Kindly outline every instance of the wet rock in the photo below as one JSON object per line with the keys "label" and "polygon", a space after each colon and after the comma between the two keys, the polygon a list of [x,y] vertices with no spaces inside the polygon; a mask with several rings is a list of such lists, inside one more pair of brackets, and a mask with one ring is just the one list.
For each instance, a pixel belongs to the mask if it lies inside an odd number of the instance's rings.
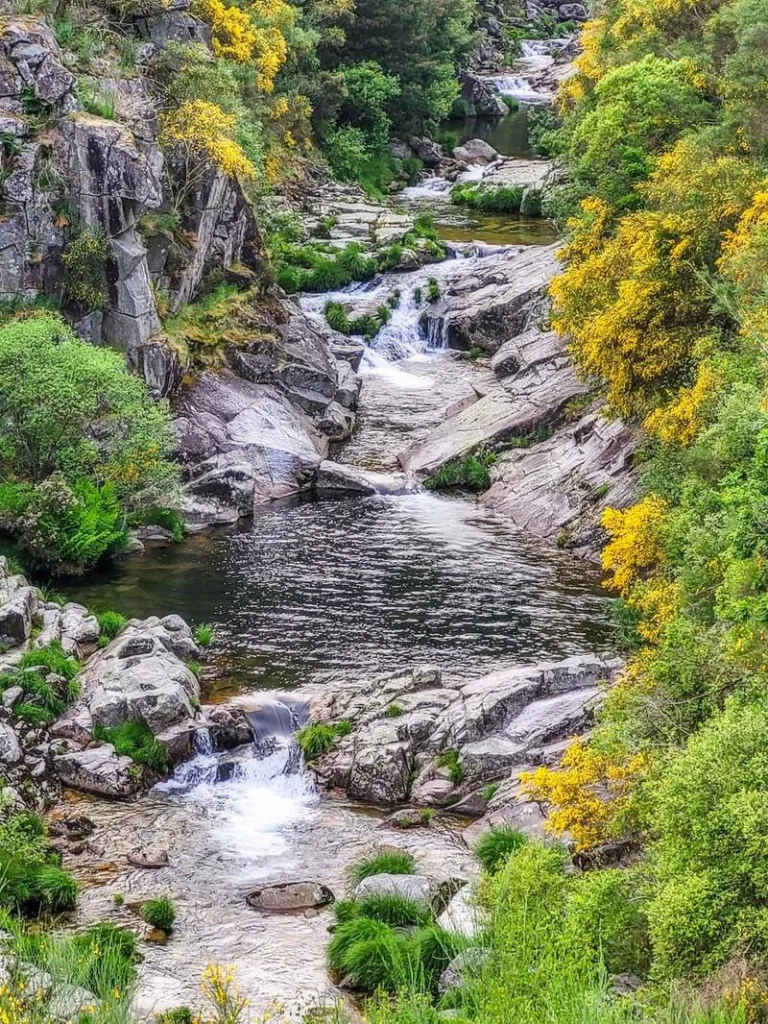
{"label": "wet rock", "polygon": [[329,404],[317,422],[318,427],[331,441],[341,441],[346,439],[352,434],[355,424],[355,414],[335,401]]}
{"label": "wet rock", "polygon": [[80,815],[72,817],[56,819],[49,821],[48,828],[49,835],[73,841],[85,839],[92,835],[95,830],[95,825],[88,817]]}
{"label": "wet rock", "polygon": [[182,459],[186,466],[184,490],[186,495],[185,514],[192,528],[253,514],[254,507],[310,488],[316,471],[327,452],[327,443],[305,414],[291,405],[287,398],[271,386],[256,384],[236,378],[203,373],[180,403],[175,424]]}
{"label": "wet rock", "polygon": [[156,945],[165,945],[167,942],[169,937],[167,932],[160,928],[147,925],[144,931],[143,938],[146,942]]}
{"label": "wet rock", "polygon": [[431,823],[427,814],[415,808],[405,808],[395,812],[388,817],[384,825],[401,830],[409,830],[415,828],[429,827]]}
{"label": "wet rock", "polygon": [[250,892],[246,898],[248,905],[254,909],[266,912],[287,912],[322,907],[334,901],[334,895],[328,887],[318,882],[300,881],[273,884]]}
{"label": "wet rock", "polygon": [[458,74],[461,87],[461,95],[466,105],[468,116],[504,117],[510,113],[509,108],[504,102],[496,89],[480,77],[465,69],[461,69]]}
{"label": "wet rock", "polygon": [[441,994],[461,988],[468,978],[480,974],[490,955],[490,950],[477,947],[472,947],[459,953],[440,976],[438,983],[438,989]]}
{"label": "wet rock", "polygon": [[588,413],[575,424],[564,427],[547,440],[534,445],[529,449],[505,453],[493,469],[491,488],[481,497],[483,503],[531,535],[563,543],[591,556],[600,549],[603,534],[597,529],[604,507],[625,507],[635,500],[637,484],[634,469],[634,455],[637,443],[635,433],[617,420],[608,421],[596,413]]}
{"label": "wet rock", "polygon": [[130,864],[141,869],[154,870],[161,869],[169,866],[169,861],[168,852],[163,849],[138,849],[131,852],[127,855],[127,859]]}
{"label": "wet rock", "polygon": [[418,137],[414,137],[409,140],[411,148],[418,158],[428,167],[434,167],[440,164],[443,157],[443,153],[441,145],[428,138],[419,139]]}
{"label": "wet rock", "polygon": [[118,755],[111,744],[106,744],[79,752],[73,752],[53,757],[53,768],[63,784],[74,789],[107,797],[120,798],[131,796],[141,788],[135,769],[135,763],[128,757]]}
{"label": "wet rock", "polygon": [[376,488],[364,475],[353,468],[327,460],[320,463],[315,481],[315,490],[319,493],[342,493],[362,495],[371,495],[376,493]]}

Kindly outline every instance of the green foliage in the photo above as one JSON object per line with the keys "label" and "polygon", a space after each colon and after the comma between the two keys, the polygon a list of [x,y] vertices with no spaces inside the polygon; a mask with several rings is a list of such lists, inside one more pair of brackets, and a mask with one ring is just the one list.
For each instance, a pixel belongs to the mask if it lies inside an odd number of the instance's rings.
{"label": "green foliage", "polygon": [[520,186],[497,186],[462,184],[458,184],[451,189],[451,201],[456,204],[484,212],[519,213],[525,189]]}
{"label": "green foliage", "polygon": [[94,737],[97,741],[112,744],[118,754],[130,757],[138,764],[145,766],[153,772],[160,775],[166,774],[171,768],[171,758],[165,745],[156,739],[146,725],[136,722],[127,722],[120,726],[110,727],[97,726],[94,730]]}
{"label": "green foliage", "polygon": [[333,747],[339,738],[346,736],[351,732],[352,726],[349,721],[343,720],[333,724],[313,724],[307,725],[298,730],[296,734],[296,740],[306,760],[312,761],[329,752]]}
{"label": "green foliage", "polygon": [[430,490],[440,490],[457,488],[480,492],[489,489],[491,481],[489,469],[497,461],[497,456],[492,453],[471,454],[460,460],[454,460],[446,463],[424,480],[424,486]]}
{"label": "green foliage", "polygon": [[153,927],[158,928],[168,933],[172,933],[176,917],[176,911],[172,900],[166,896],[147,900],[143,905],[141,911],[143,919]]}
{"label": "green foliage", "polygon": [[526,835],[513,827],[505,825],[493,826],[482,835],[475,848],[475,853],[483,868],[487,873],[493,875],[503,868],[508,858],[527,842]]}
{"label": "green foliage", "polygon": [[64,268],[64,291],[68,300],[87,311],[104,308],[107,303],[107,293],[106,276],[107,266],[112,257],[111,250],[104,233],[90,233],[84,231],[71,239],[62,256]]}
{"label": "green foliage", "polygon": [[396,927],[402,927],[425,924],[432,919],[431,911],[418,901],[393,893],[380,893],[367,896],[356,901],[356,912],[358,916],[365,917]]}
{"label": "green foliage", "polygon": [[429,278],[426,299],[428,303],[435,303],[441,298],[441,292],[439,282],[434,278]]}
{"label": "green foliage", "polygon": [[0,529],[13,536],[35,562],[60,570],[80,571],[120,544],[125,532],[125,512],[150,505],[155,495],[173,488],[177,472],[168,457],[174,445],[166,406],[153,403],[143,382],[128,373],[122,356],[110,350],[94,347],[76,337],[59,317],[43,314],[5,324],[0,330],[0,460],[5,482],[0,485]]}
{"label": "green foliage", "polygon": [[155,506],[139,512],[131,517],[131,525],[135,527],[140,526],[158,526],[166,530],[170,533],[174,543],[180,543],[186,535],[186,525],[182,515],[177,509],[159,507]]}
{"label": "green foliage", "polygon": [[385,851],[356,863],[350,870],[350,878],[353,884],[357,884],[364,879],[379,874],[415,874],[417,865],[414,856],[404,851]]}
{"label": "green foliage", "polygon": [[195,629],[195,639],[198,645],[203,648],[210,647],[215,637],[215,627],[209,623],[199,624]]}
{"label": "green foliage", "polygon": [[119,613],[114,611],[107,611],[98,615],[98,619],[100,635],[108,640],[115,638],[126,626],[128,621],[126,617]]}
{"label": "green foliage", "polygon": [[448,749],[439,754],[436,760],[437,767],[443,767],[448,769],[450,780],[456,785],[460,785],[464,778],[464,771],[460,762],[460,752],[456,749]]}
{"label": "green foliage", "polygon": [[384,718],[394,718],[401,717],[405,713],[403,707],[395,703],[392,703],[384,710]]}
{"label": "green foliage", "polygon": [[25,811],[10,817],[0,825],[0,906],[19,914],[36,915],[46,912],[56,913],[72,909],[76,901],[78,885],[74,878],[51,861],[47,848],[45,827],[37,816]]}

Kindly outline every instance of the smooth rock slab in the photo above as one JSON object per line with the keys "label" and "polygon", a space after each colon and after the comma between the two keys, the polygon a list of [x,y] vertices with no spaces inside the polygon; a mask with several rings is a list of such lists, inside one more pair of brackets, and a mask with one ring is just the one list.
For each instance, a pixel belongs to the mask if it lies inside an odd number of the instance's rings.
{"label": "smooth rock slab", "polygon": [[251,892],[245,897],[248,905],[257,910],[268,912],[289,912],[325,906],[334,901],[334,895],[328,887],[320,883],[307,881],[274,884]]}

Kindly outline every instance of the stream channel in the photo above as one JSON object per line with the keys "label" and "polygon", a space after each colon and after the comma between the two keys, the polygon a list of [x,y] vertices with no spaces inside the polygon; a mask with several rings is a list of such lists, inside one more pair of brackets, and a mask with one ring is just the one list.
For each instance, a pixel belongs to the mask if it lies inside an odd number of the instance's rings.
{"label": "stream channel", "polygon": [[[442,286],[470,271],[477,253],[405,274],[387,275],[344,291],[342,299],[356,307],[379,303],[397,287],[402,303],[363,358],[364,381],[356,433],[336,454],[338,461],[379,473],[391,482],[391,494],[340,500],[297,500],[269,506],[236,527],[194,536],[179,545],[150,551],[78,582],[69,593],[95,610],[113,608],[129,616],[177,613],[194,623],[211,622],[217,627],[211,660],[219,672],[203,696],[209,701],[249,692],[290,688],[306,681],[360,678],[433,662],[448,680],[469,679],[513,663],[552,659],[611,647],[607,608],[598,569],[566,554],[532,545],[467,497],[444,497],[409,486],[399,473],[395,454],[440,421],[448,407],[465,396],[489,369],[440,349],[440,338],[424,339],[412,291],[437,276]],[[258,883],[304,878],[324,883],[343,898],[348,866],[378,843],[402,845],[418,855],[426,873],[473,875],[472,858],[453,819],[439,816],[432,828],[399,832],[381,829],[383,813],[319,795],[298,761],[291,735],[276,735],[267,756],[256,756],[223,773],[219,757],[204,748],[169,781],[134,803],[112,803],[71,795],[72,807],[96,822],[97,855],[70,863],[85,884],[78,923],[105,919],[136,927],[139,900],[163,892],[177,903],[177,927],[166,945],[145,944],[136,1009],[146,1014],[197,1001],[200,976],[209,962],[232,964],[256,1012],[278,999],[293,1018],[310,1005],[338,996],[324,968],[329,912],[270,916],[248,908],[244,895]],[[494,218],[494,223],[453,220],[443,183],[431,182],[406,192],[404,203],[432,208],[446,238],[496,244],[549,243],[553,235],[547,223]],[[498,148],[505,131],[513,155],[526,157],[524,115],[515,114],[505,126],[467,123],[465,137],[485,134]],[[156,872],[126,866],[126,853],[140,846],[167,849],[170,865]],[[305,309],[320,317],[328,295],[301,297]],[[114,893],[125,894],[125,906],[114,906]]]}

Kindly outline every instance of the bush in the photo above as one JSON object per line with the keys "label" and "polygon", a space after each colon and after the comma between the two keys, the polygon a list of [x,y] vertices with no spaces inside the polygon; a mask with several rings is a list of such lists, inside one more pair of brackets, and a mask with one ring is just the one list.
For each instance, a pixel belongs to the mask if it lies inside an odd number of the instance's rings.
{"label": "bush", "polygon": [[141,911],[143,919],[152,926],[168,933],[172,933],[176,917],[176,911],[173,903],[167,896],[148,900],[144,904]]}
{"label": "bush", "polygon": [[475,848],[475,854],[486,872],[493,875],[497,873],[504,865],[509,857],[520,849],[527,841],[527,836],[520,831],[510,826],[504,825],[492,827],[482,835]]}
{"label": "bush", "polygon": [[351,323],[347,308],[341,303],[329,301],[326,305],[324,310],[327,323],[334,330],[345,335],[351,334]]}
{"label": "bush", "polygon": [[[109,244],[104,234],[84,232],[72,238],[62,255],[64,270],[64,292],[67,299],[86,311],[105,308],[107,302],[107,288],[106,277],[107,265],[113,258]],[[114,97],[111,101],[112,117],[114,114]]]}
{"label": "bush", "polygon": [[124,536],[126,515],[153,503],[154,496],[172,491],[178,474],[169,457],[174,445],[167,407],[153,403],[143,381],[127,372],[123,356],[107,348],[92,346],[76,336],[61,319],[51,314],[42,314],[0,326],[0,465],[4,482],[0,487],[0,529],[13,536],[35,562],[61,570],[80,571],[117,546]]}
{"label": "bush", "polygon": [[112,744],[119,755],[129,757],[159,775],[165,775],[173,765],[168,751],[164,744],[155,739],[148,727],[142,723],[128,722],[120,726],[110,728],[98,726],[94,729],[94,737],[97,741]]}
{"label": "bush", "polygon": [[422,904],[415,900],[393,893],[371,894],[356,901],[356,909],[359,916],[376,920],[395,927],[401,927],[426,924],[432,917],[431,911]]}
{"label": "bush", "polygon": [[521,186],[499,186],[495,187],[479,185],[460,184],[453,187],[451,191],[451,202],[485,212],[519,213],[525,189]]}
{"label": "bush", "polygon": [[197,625],[195,632],[195,639],[198,645],[203,648],[209,648],[213,641],[215,636],[215,629],[213,625],[209,623]]}
{"label": "bush", "polygon": [[450,780],[456,785],[460,785],[464,778],[464,772],[460,762],[460,754],[458,750],[454,749],[449,749],[438,755],[436,762],[439,767],[443,767],[448,769]]}
{"label": "bush", "polygon": [[458,488],[479,492],[486,490],[490,487],[491,481],[489,470],[497,460],[497,456],[492,453],[482,453],[475,455],[468,455],[464,459],[454,460],[446,463],[424,480],[424,486],[429,490],[440,490]]}
{"label": "bush", "polygon": [[358,917],[340,925],[335,932],[328,951],[329,964],[339,975],[349,978],[355,987],[368,992],[373,992],[380,988],[394,993],[404,982],[408,975],[406,964],[406,946],[404,940],[393,932],[387,924],[364,917]]}
{"label": "bush", "polygon": [[411,854],[404,851],[387,851],[358,862],[350,868],[350,878],[353,884],[357,884],[364,879],[379,874],[415,874],[417,865],[415,859]]}

